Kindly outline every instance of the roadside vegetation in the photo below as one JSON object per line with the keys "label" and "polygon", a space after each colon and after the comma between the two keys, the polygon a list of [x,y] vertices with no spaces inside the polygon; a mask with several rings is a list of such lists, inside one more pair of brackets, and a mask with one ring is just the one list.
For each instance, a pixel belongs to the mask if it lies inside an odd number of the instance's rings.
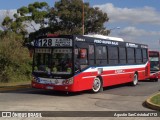
{"label": "roadside vegetation", "polygon": [[22,46],[23,40],[21,35],[18,35],[12,32],[7,32],[5,35],[0,37],[0,82],[6,83],[11,82],[19,82],[32,80],[31,79],[31,59],[29,56],[29,54],[28,49]]}
{"label": "roadside vegetation", "polygon": [[151,98],[150,102],[154,103],[155,104],[160,106],[160,93],[156,95]]}

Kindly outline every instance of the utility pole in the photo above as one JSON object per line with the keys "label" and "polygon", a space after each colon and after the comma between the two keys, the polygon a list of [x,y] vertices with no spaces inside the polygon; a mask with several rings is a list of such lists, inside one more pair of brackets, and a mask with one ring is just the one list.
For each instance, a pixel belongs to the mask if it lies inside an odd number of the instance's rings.
{"label": "utility pole", "polygon": [[82,35],[84,35],[84,0],[81,2],[83,2],[82,5]]}

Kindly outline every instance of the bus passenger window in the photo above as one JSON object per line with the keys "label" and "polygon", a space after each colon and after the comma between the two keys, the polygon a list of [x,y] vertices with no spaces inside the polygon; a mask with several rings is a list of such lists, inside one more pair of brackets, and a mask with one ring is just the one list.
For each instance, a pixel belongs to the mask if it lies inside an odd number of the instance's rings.
{"label": "bus passenger window", "polygon": [[143,63],[147,62],[148,58],[148,54],[146,53],[148,53],[147,50],[148,49],[142,49],[143,61]]}
{"label": "bus passenger window", "polygon": [[87,49],[83,48],[80,48],[78,52],[77,58],[76,58],[79,62],[80,65],[87,65],[88,64],[88,60]]}
{"label": "bus passenger window", "polygon": [[85,49],[80,49],[80,54],[79,52],[80,56],[80,59],[86,59],[87,57],[87,50]]}

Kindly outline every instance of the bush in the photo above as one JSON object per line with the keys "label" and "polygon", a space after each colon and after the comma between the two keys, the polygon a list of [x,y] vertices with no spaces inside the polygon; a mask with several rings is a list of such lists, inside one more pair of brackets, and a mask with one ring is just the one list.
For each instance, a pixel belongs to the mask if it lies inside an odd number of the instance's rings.
{"label": "bush", "polygon": [[23,41],[22,36],[16,34],[12,32],[8,32],[10,33],[6,33],[3,37],[1,35],[0,40],[0,82],[13,82],[22,81],[26,81],[31,79],[31,59],[29,56],[29,52],[28,49],[22,46]]}

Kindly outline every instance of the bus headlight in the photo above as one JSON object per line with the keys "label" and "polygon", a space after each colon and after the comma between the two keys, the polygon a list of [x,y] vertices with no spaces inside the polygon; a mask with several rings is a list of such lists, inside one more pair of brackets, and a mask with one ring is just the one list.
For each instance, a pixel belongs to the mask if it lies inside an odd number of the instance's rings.
{"label": "bus headlight", "polygon": [[36,77],[32,76],[32,80],[33,82],[37,82]]}
{"label": "bus headlight", "polygon": [[68,79],[67,79],[62,82],[64,85],[68,85],[73,84],[73,77],[72,77]]}

